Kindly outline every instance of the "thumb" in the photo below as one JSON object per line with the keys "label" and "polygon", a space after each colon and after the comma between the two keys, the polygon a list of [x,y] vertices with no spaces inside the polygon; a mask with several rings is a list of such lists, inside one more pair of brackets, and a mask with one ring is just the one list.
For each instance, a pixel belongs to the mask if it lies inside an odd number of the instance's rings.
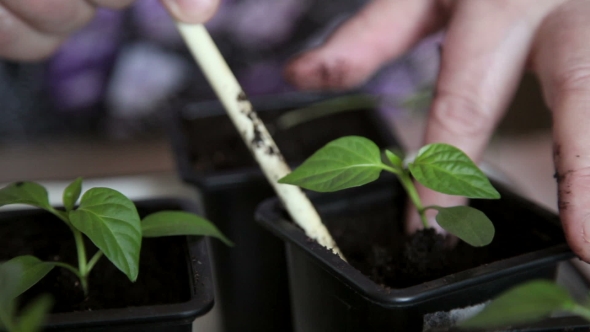
{"label": "thumb", "polygon": [[173,17],[177,20],[184,23],[195,24],[204,23],[213,17],[219,5],[219,0],[161,0],[164,5]]}
{"label": "thumb", "polygon": [[559,186],[558,205],[563,226],[570,247],[583,261],[590,262],[590,196],[588,195],[590,187],[590,149],[588,143],[590,139],[590,119],[588,111],[590,86],[590,47],[587,41],[588,31],[590,31],[590,4],[586,1],[573,1],[564,5],[554,12],[544,21],[537,38],[533,56],[533,62],[542,84],[546,101],[553,113],[554,158]]}

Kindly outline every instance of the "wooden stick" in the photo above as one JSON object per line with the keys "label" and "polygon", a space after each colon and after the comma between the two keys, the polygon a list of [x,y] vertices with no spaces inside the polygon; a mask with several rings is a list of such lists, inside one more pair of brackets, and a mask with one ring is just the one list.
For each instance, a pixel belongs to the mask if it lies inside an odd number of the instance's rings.
{"label": "wooden stick", "polygon": [[258,116],[206,29],[203,25],[192,25],[181,23],[177,23],[178,28],[193,56],[221,101],[233,123],[263,171],[265,175],[295,222],[305,231],[306,235],[315,240],[324,247],[331,249],[343,259],[344,258],[319,216],[312,204],[299,187],[278,183],[277,180],[290,173],[290,169],[272,138],[263,123]]}

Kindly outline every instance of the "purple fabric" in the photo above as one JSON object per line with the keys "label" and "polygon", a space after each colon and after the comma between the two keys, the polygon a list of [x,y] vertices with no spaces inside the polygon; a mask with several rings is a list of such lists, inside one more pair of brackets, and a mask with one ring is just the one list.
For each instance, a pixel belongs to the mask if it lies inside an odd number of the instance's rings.
{"label": "purple fabric", "polygon": [[440,59],[439,48],[443,38],[441,34],[437,34],[426,39],[420,43],[405,56],[381,70],[379,74],[364,87],[365,91],[380,97],[382,101],[381,103],[380,110],[383,114],[395,116],[395,114],[407,111],[403,106],[404,101],[422,89],[434,86],[439,69],[439,63]]}
{"label": "purple fabric", "polygon": [[[194,102],[212,97],[207,88],[208,82],[194,74],[187,80],[174,69],[184,66],[184,73],[198,73],[177,31],[173,21],[159,0],[137,0],[128,13],[100,9],[92,22],[66,41],[58,52],[47,64],[47,82],[51,96],[60,112],[84,112],[94,105],[104,105],[105,91],[109,91],[106,114],[145,114],[171,95],[166,96],[159,92],[174,94],[181,88]],[[285,58],[305,45],[324,39],[327,31],[332,30],[338,22],[351,15],[350,9],[360,4],[362,0],[284,0],[222,0],[219,10],[206,26],[249,95],[276,94],[293,90],[283,79],[282,74]],[[400,105],[417,90],[434,84],[439,65],[438,45],[442,40],[442,35],[438,34],[417,45],[408,55],[386,67],[361,89],[378,96],[383,100],[382,111],[388,115],[405,111]],[[135,62],[143,58],[136,54],[134,61],[122,60],[121,50],[139,43],[148,45],[140,49],[152,64],[162,59],[160,72],[149,66],[138,66]],[[154,98],[135,100],[146,93]],[[142,80],[142,73],[147,74],[153,71],[148,80]],[[121,68],[123,63],[131,68]],[[170,81],[178,77],[178,82]],[[168,79],[159,79],[160,75]],[[180,58],[184,61],[171,60]]]}
{"label": "purple fabric", "polygon": [[93,21],[84,28],[69,38],[52,58],[49,63],[49,72],[55,75],[64,74],[69,74],[87,66],[101,65],[112,57],[120,43],[119,36],[123,17],[121,12],[114,11],[103,9],[99,9]]}
{"label": "purple fabric", "polygon": [[302,0],[250,0],[241,2],[232,7],[226,23],[226,28],[228,32],[233,38],[234,42],[250,48],[266,48],[286,41],[293,34],[296,22],[305,11],[307,6],[308,1]]}
{"label": "purple fabric", "polygon": [[287,91],[291,89],[289,85],[284,80],[282,76],[282,64],[275,61],[267,61],[263,62],[257,63],[237,74],[238,80],[246,92],[251,96],[269,94],[275,94]]}
{"label": "purple fabric", "polygon": [[132,15],[139,32],[142,36],[156,41],[166,46],[177,46],[182,44],[182,39],[176,28],[176,25],[168,13],[159,0],[142,0],[136,2],[132,9]]}
{"label": "purple fabric", "polygon": [[107,73],[112,65],[117,49],[120,45],[119,30],[123,22],[122,13],[104,9],[99,9],[94,19],[91,23],[68,39],[54,56],[48,61],[48,84],[58,109],[65,111],[80,109],[87,107],[99,101],[105,89]]}

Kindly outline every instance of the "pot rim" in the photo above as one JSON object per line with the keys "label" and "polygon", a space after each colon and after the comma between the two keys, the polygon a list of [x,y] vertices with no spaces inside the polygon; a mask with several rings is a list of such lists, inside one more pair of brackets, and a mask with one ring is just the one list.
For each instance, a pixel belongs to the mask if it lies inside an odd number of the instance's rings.
{"label": "pot rim", "polygon": [[[199,172],[194,169],[188,152],[190,143],[183,131],[181,123],[185,121],[192,121],[200,118],[221,117],[227,115],[220,101],[213,101],[195,102],[170,112],[168,120],[168,132],[176,162],[176,169],[183,181],[196,186],[205,191],[212,191],[238,187],[246,183],[264,180],[265,178],[259,167],[255,164],[234,169],[218,170]],[[259,113],[265,113],[283,109],[291,109],[303,107],[310,104],[325,101],[331,98],[353,95],[361,91],[352,91],[345,93],[329,93],[295,92],[271,95],[256,96],[250,99],[254,109]],[[378,134],[386,144],[394,146],[399,145],[399,141],[393,131],[384,125],[384,121],[376,108],[366,108],[366,114],[374,123]],[[291,166],[303,161],[289,160]]]}
{"label": "pot rim", "polygon": [[[398,289],[386,288],[379,285],[350,265],[342,260],[338,256],[316,242],[309,239],[299,227],[283,217],[281,203],[277,197],[266,200],[259,205],[256,214],[256,220],[264,227],[283,240],[287,246],[293,245],[302,250],[310,257],[316,258],[314,262],[352,289],[368,300],[385,307],[395,307],[412,305],[447,295],[459,289],[536,268],[547,266],[574,256],[566,243],[556,245],[543,249],[523,254],[472,268],[417,285]],[[551,213],[535,205],[536,212],[548,214]],[[495,188],[503,188],[503,186],[494,183]],[[520,198],[524,203],[533,204]]]}
{"label": "pot rim", "polygon": [[[206,314],[214,306],[213,283],[208,252],[208,238],[198,236],[186,236],[182,244],[186,253],[187,277],[191,294],[188,301],[177,303],[148,306],[106,309],[91,311],[58,313],[48,314],[45,320],[44,328],[55,329],[82,328],[106,326],[116,326],[148,323],[161,321],[166,322],[190,323],[199,316]],[[154,205],[167,206],[177,206],[179,210],[195,213],[199,213],[194,202],[181,198],[152,198],[154,199],[133,200],[138,207]],[[13,217],[23,213],[29,215],[47,212],[40,209],[26,208],[4,212],[1,214]]]}

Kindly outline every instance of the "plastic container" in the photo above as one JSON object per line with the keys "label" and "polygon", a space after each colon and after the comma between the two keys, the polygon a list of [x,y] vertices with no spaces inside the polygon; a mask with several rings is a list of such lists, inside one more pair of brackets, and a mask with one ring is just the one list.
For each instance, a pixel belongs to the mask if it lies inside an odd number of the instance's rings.
{"label": "plastic container", "polygon": [[[473,205],[485,212],[495,224],[496,234],[491,246],[480,250],[495,250],[509,246],[498,260],[413,286],[396,289],[380,286],[356,269],[313,241],[309,240],[301,230],[288,219],[277,199],[266,200],[257,210],[257,220],[285,243],[288,257],[289,278],[296,331],[306,332],[325,331],[422,331],[424,314],[461,308],[485,302],[510,287],[533,278],[554,278],[557,262],[573,256],[567,246],[556,216],[496,185],[503,197],[499,201],[474,201]],[[314,195],[312,199],[323,220],[346,255],[334,226],[361,237],[377,237],[399,226],[400,212],[390,225],[387,218],[374,221],[368,217],[369,213],[390,213],[388,209],[402,209],[405,203],[405,197],[396,181],[381,178],[376,183],[335,193]],[[357,229],[368,229],[381,234],[363,233]]]}
{"label": "plastic container", "polygon": [[[128,332],[133,331],[156,332],[191,332],[194,319],[207,313],[214,304],[212,276],[206,238],[180,236],[156,239],[144,239],[144,241],[162,241],[165,245],[156,249],[175,252],[184,252],[184,257],[177,260],[183,265],[174,268],[174,271],[185,271],[171,280],[157,280],[160,285],[175,283],[183,285],[175,289],[185,289],[189,294],[178,294],[179,298],[185,298],[182,302],[154,305],[89,311],[58,313],[48,315],[44,331]],[[14,228],[16,238],[22,229],[23,239],[11,240],[15,242],[25,241],[39,234],[51,234],[52,238],[62,243],[72,237],[67,227],[60,227],[60,221],[47,212],[39,210],[4,211],[0,215],[0,229],[11,223],[21,223]],[[181,210],[195,212],[194,205],[188,201],[173,199],[144,200],[136,203],[139,213],[143,215],[161,210]],[[140,265],[140,279],[142,274],[151,274],[160,267]],[[10,249],[8,241],[3,241],[0,261],[12,257],[4,257]],[[100,278],[103,272],[97,266],[89,278]],[[56,303],[60,300],[54,299]]]}
{"label": "plastic container", "polygon": [[[205,214],[219,229],[236,243],[235,248],[228,248],[222,244],[212,243],[213,258],[218,292],[217,296],[225,331],[290,331],[292,327],[284,247],[282,242],[256,224],[253,217],[257,205],[265,199],[274,196],[274,192],[250,155],[219,103],[218,102],[187,104],[176,109],[170,132],[180,175],[184,181],[194,186],[201,192]],[[260,97],[253,100],[253,105],[275,138],[287,161],[291,163],[297,163],[330,141],[345,135],[360,135],[372,137],[380,146],[397,146],[397,142],[383,120],[373,109],[361,109],[348,111],[317,119],[300,126],[307,128],[314,127],[305,133],[298,133],[296,128],[289,129],[289,136],[281,135],[275,120],[287,110],[303,107],[327,97],[310,94],[288,94],[282,96]],[[225,147],[236,147],[230,156],[225,155],[240,165],[215,167],[202,160],[202,155],[211,155],[217,141]],[[206,165],[198,169],[200,164]]]}

